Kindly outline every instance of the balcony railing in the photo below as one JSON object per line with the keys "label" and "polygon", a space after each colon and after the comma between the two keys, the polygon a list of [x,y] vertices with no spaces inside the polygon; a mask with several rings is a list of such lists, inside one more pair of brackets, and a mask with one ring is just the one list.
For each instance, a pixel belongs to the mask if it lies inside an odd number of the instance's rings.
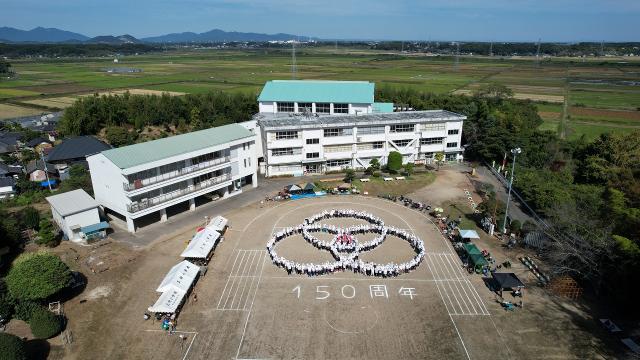
{"label": "balcony railing", "polygon": [[135,213],[146,209],[169,201],[195,192],[204,189],[220,184],[231,179],[230,173],[206,180],[194,185],[189,186],[185,188],[173,191],[169,193],[160,195],[156,197],[141,200],[127,205],[127,209],[129,213]]}
{"label": "balcony railing", "polygon": [[210,167],[229,162],[231,157],[227,156],[203,162],[176,170],[169,173],[143,179],[137,180],[132,183],[123,183],[123,187],[125,191],[131,191],[172,179],[181,176],[185,175]]}

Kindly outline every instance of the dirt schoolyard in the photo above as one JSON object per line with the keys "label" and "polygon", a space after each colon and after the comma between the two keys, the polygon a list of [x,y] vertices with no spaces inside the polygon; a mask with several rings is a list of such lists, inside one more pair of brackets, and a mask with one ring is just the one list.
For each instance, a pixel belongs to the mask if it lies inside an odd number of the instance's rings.
{"label": "dirt schoolyard", "polygon": [[[82,359],[280,359],[490,359],[597,358],[602,344],[594,335],[591,320],[582,306],[554,297],[535,285],[533,279],[517,261],[518,250],[503,251],[495,240],[483,235],[477,246],[490,250],[499,262],[510,260],[514,265],[513,269],[527,285],[522,309],[505,311],[479,275],[468,274],[448,241],[444,239],[428,215],[387,200],[363,196],[337,195],[292,201],[259,203],[225,213],[231,226],[216,250],[205,276],[200,278],[195,288],[197,301],[190,297],[178,318],[177,333],[169,336],[156,321],[142,319],[146,309],[159,297],[155,289],[168,270],[181,260],[179,255],[195,231],[195,226],[177,235],[159,239],[151,245],[135,250],[117,242],[108,243],[98,248],[69,249],[65,244],[59,250],[72,265],[87,274],[88,285],[84,292],[66,303],[65,308],[73,338],[73,344],[52,347],[49,358]],[[362,210],[382,218],[386,224],[417,235],[424,241],[427,254],[421,265],[414,272],[391,278],[377,278],[347,271],[320,276],[287,275],[286,271],[272,264],[265,247],[272,234],[282,228],[299,224],[307,217],[331,208]],[[465,174],[452,170],[440,170],[436,181],[414,194],[433,204],[449,201],[467,201],[462,189],[472,187]],[[295,235],[278,244],[278,254],[299,262],[324,263],[332,258]],[[391,237],[379,247],[361,256],[364,260],[382,263],[407,261],[415,254],[406,242]],[[351,218],[326,221],[338,226],[357,225]]]}

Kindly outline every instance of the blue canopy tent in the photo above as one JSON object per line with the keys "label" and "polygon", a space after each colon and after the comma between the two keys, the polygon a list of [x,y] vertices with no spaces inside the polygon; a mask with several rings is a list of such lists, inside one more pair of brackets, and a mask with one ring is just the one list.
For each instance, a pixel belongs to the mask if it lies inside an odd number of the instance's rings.
{"label": "blue canopy tent", "polygon": [[102,222],[95,224],[83,227],[79,230],[84,234],[87,240],[103,239],[106,235],[106,229],[111,228],[107,221],[102,221]]}
{"label": "blue canopy tent", "polygon": [[45,188],[50,187],[48,186],[54,187],[57,183],[55,179],[49,179],[51,180],[43,181],[40,183],[41,187]]}

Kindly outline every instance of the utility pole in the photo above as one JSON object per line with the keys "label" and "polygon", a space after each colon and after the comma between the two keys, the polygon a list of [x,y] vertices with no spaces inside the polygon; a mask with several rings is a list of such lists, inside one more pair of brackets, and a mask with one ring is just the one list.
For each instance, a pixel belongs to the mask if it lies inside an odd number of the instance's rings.
{"label": "utility pole", "polygon": [[541,40],[540,37],[537,44],[536,59],[536,66],[540,67],[540,54]]}
{"label": "utility pole", "polygon": [[492,57],[493,57],[493,44],[492,42],[490,43],[489,56]]}
{"label": "utility pole", "polygon": [[516,161],[516,156],[521,153],[521,149],[520,148],[516,148],[511,150],[511,152],[513,155],[513,159],[511,177],[509,184],[508,193],[508,197],[506,205],[504,222],[503,223],[503,228],[502,230],[503,234],[506,234],[506,227],[507,223],[508,211],[511,195],[512,186],[514,178],[515,165]]}
{"label": "utility pole", "polygon": [[457,41],[455,44],[456,48],[454,66],[454,70],[458,72],[459,66],[460,46],[460,45]]}
{"label": "utility pole", "polygon": [[[49,190],[52,192],[52,189],[50,179],[49,180],[47,165],[44,159],[43,152],[42,150],[40,153],[40,156],[43,163],[43,167],[46,177]],[[36,167],[37,169],[37,166]]]}

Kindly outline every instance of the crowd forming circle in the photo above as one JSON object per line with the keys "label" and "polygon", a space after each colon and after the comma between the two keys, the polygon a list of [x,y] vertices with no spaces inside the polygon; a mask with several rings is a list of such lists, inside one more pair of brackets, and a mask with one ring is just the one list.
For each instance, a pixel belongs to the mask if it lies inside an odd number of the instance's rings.
{"label": "crowd forming circle", "polygon": [[[304,274],[310,276],[321,275],[348,270],[370,276],[390,277],[410,272],[421,263],[425,255],[425,250],[423,241],[413,234],[397,228],[385,225],[383,220],[369,213],[350,209],[333,209],[323,211],[308,218],[304,219],[303,223],[293,227],[287,227],[274,234],[267,244],[266,248],[274,264],[284,269],[289,273]],[[278,255],[275,250],[276,244],[284,239],[295,235],[301,235],[309,243],[318,249],[330,252],[335,261],[320,263],[298,263]],[[358,258],[362,252],[370,251],[383,243],[388,235],[395,236],[408,242],[416,254],[411,260],[403,263],[389,263],[383,264],[364,261]],[[344,228],[321,222],[332,218],[350,218],[365,221],[366,224],[356,225]],[[314,233],[326,232],[333,235],[332,240],[327,242],[317,238]],[[372,233],[376,236],[371,240],[361,243],[357,240],[357,235]]]}

